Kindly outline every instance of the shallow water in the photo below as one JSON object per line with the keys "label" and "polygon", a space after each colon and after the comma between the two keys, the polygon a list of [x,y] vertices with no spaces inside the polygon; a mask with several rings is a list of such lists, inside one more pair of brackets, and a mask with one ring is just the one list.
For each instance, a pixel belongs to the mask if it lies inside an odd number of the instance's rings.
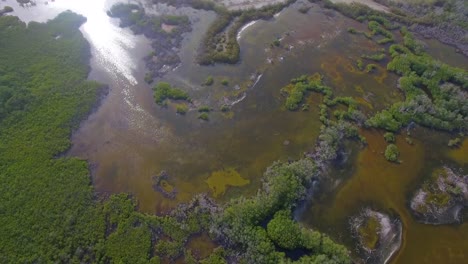
{"label": "shallow water", "polygon": [[[305,224],[327,232],[351,247],[356,242],[351,239],[348,222],[350,216],[355,215],[365,206],[397,216],[403,221],[403,247],[393,259],[392,263],[463,263],[466,257],[466,249],[468,245],[468,224],[440,226],[427,225],[416,222],[408,210],[408,202],[413,192],[431,172],[435,168],[447,164],[458,168],[463,167],[446,154],[454,152],[446,146],[447,135],[439,134],[419,128],[413,137],[414,145],[410,145],[405,142],[405,136],[397,136],[397,144],[401,153],[402,164],[395,164],[386,161],[383,154],[387,143],[383,140],[383,134],[375,131],[363,131],[363,135],[367,138],[369,146],[362,150],[344,170],[340,172],[336,172],[335,177],[342,177],[346,180],[332,194],[324,194],[304,215],[302,220]],[[464,159],[468,156],[465,148]],[[424,142],[431,142],[430,146]],[[433,151],[437,149],[442,151]]]}
{"label": "shallow water", "polygon": [[[190,9],[177,10],[159,6],[151,12],[166,12],[188,14],[194,23],[192,33],[186,35],[180,54],[183,65],[163,78],[190,92],[196,105],[208,104],[217,110],[224,103],[239,101],[229,114],[210,113],[210,122],[198,121],[196,108],[184,116],[177,115],[174,110],[157,107],[154,103],[150,86],[143,82],[145,68],[141,59],[150,52],[150,42],[142,36],[135,36],[128,30],[117,27],[117,21],[107,17],[105,11],[115,0],[85,1],[60,0],[27,8],[18,7],[15,0],[0,3],[12,6],[24,21],[46,21],[67,8],[89,17],[81,30],[92,46],[91,78],[110,85],[110,93],[96,112],[90,116],[73,136],[73,146],[69,154],[87,159],[91,166],[94,186],[97,192],[115,193],[130,192],[138,199],[140,211],[162,213],[201,192],[209,192],[222,202],[236,196],[254,194],[260,185],[260,178],[266,167],[276,160],[296,159],[312,148],[319,131],[318,110],[320,96],[312,95],[307,99],[311,107],[308,112],[288,112],[282,106],[284,100],[279,91],[289,80],[302,74],[323,73],[326,84],[334,88],[336,95],[352,96],[359,101],[364,112],[370,114],[404,98],[396,87],[397,76],[386,72],[384,60],[375,73],[365,74],[356,69],[356,61],[361,55],[376,52],[380,47],[363,37],[348,34],[345,29],[351,26],[364,31],[365,26],[329,10],[323,10],[315,6],[305,16],[297,11],[299,4],[293,5],[268,21],[258,21],[244,30],[240,36],[241,62],[235,65],[198,66],[194,63],[195,53],[203,33],[215,18],[215,13]],[[446,164],[463,167],[466,172],[468,152],[466,139],[461,149],[451,150],[446,147],[448,135],[417,128],[413,137],[414,145],[408,145],[402,135],[397,140],[403,163],[398,165],[387,162],[382,154],[386,145],[381,132],[363,131],[370,145],[362,150],[353,148],[347,165],[332,172],[340,180],[334,192],[324,195],[303,213],[302,221],[305,225],[325,231],[353,249],[353,242],[348,230],[348,218],[366,206],[399,216],[403,223],[403,248],[394,259],[393,263],[463,263],[468,245],[468,225],[450,226],[433,226],[416,223],[408,211],[408,198],[433,168]],[[453,50],[439,43],[426,40],[431,55],[459,68],[468,65],[466,58],[457,56]],[[170,176],[166,181],[177,190],[176,198],[172,200],[153,190],[151,177],[165,169]],[[232,182],[224,186],[218,179],[211,185],[221,186],[213,192],[208,179],[220,172],[229,172]],[[200,85],[209,74],[215,78],[215,84],[209,87]],[[281,37],[282,48],[271,48],[271,42]],[[220,85],[222,79],[229,79],[229,86]]]}
{"label": "shallow water", "polygon": [[[194,108],[185,116],[177,115],[173,109],[164,109],[154,105],[149,87],[142,85],[142,97],[135,97],[147,114],[159,124],[153,128],[148,123],[134,132],[131,125],[124,122],[112,123],[113,113],[100,110],[88,120],[75,136],[72,153],[89,160],[94,167],[94,184],[98,192],[130,192],[138,198],[140,209],[149,212],[159,212],[167,210],[201,192],[217,193],[210,189],[207,179],[215,172],[233,168],[248,183],[242,188],[225,186],[224,195],[217,195],[217,199],[224,201],[234,196],[254,194],[258,188],[263,171],[275,160],[296,159],[312,148],[320,126],[317,109],[313,107],[309,112],[292,113],[282,109],[283,100],[278,91],[292,78],[319,70],[321,64],[310,64],[314,57],[327,62],[329,54],[335,54],[340,45],[333,41],[346,41],[347,34],[343,34],[345,20],[337,23],[318,9],[308,15],[297,16],[297,9],[293,7],[284,11],[272,21],[260,21],[245,30],[240,38],[242,49],[242,62],[236,65],[219,65],[207,67],[198,66],[194,62],[196,48],[204,31],[214,18],[212,12],[185,10],[195,22],[193,33],[187,35],[181,50],[182,66],[167,75],[165,79],[189,91],[196,104],[208,104],[217,109],[223,103],[237,99],[245,93],[245,99],[232,107],[232,112],[225,116],[219,112],[211,113],[209,122],[201,121],[196,118],[198,114]],[[176,199],[172,200],[153,190],[151,177],[164,169],[170,175],[168,182],[177,189]],[[285,36],[286,32],[291,35],[283,41],[296,47],[289,51],[285,49],[269,50],[270,44],[277,36]],[[208,87],[200,85],[209,74],[215,78],[215,85]],[[109,108],[119,111],[120,104],[105,102]],[[255,74],[262,74],[254,86],[250,76]],[[320,99],[314,96],[308,100],[316,106]],[[227,78],[230,84],[226,87],[220,84],[222,78]],[[273,57],[274,64],[267,64],[267,57]],[[249,85],[238,90],[236,86],[243,86],[247,82]],[[154,133],[145,133],[150,127]]]}

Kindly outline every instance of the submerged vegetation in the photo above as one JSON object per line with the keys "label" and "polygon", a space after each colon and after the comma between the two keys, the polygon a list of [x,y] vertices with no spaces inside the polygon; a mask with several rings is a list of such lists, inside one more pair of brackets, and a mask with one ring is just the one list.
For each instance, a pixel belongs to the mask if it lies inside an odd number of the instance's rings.
{"label": "submerged vegetation", "polygon": [[377,246],[377,245],[379,238],[379,234],[381,227],[379,221],[374,215],[368,217],[365,221],[365,223],[360,226],[358,230],[359,236],[362,240],[362,242],[363,246],[371,250],[374,250]]}

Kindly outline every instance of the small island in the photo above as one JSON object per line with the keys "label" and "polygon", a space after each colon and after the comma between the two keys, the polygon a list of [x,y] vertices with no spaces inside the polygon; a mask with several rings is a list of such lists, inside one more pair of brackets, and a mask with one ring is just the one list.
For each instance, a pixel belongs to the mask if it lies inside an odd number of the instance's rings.
{"label": "small island", "polygon": [[444,167],[439,169],[434,170],[432,174],[414,194],[410,204],[411,210],[416,218],[421,222],[435,225],[459,223],[462,221],[461,215],[461,211],[468,206],[468,175],[462,175],[460,171],[454,170],[448,167]]}

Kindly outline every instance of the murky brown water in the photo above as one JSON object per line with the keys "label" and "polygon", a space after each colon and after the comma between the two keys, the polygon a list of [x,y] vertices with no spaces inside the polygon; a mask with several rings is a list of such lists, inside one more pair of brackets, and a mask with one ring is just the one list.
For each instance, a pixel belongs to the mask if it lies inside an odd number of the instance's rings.
{"label": "murky brown water", "polygon": [[[246,87],[241,91],[247,94],[246,99],[233,106],[229,119],[219,113],[211,113],[209,122],[198,120],[196,111],[191,111],[185,116],[177,115],[173,110],[159,108],[154,105],[149,87],[143,85],[135,87],[133,92],[144,114],[149,114],[159,124],[151,128],[150,123],[136,128],[125,122],[126,116],[115,115],[122,105],[118,102],[104,102],[104,106],[75,135],[72,153],[87,159],[94,165],[95,174],[94,183],[97,190],[108,192],[131,192],[138,198],[141,211],[160,212],[168,209],[200,192],[211,192],[207,180],[214,172],[230,169],[236,170],[242,178],[249,180],[249,184],[242,188],[227,187],[224,195],[218,197],[221,201],[240,194],[247,195],[255,193],[258,188],[263,171],[275,160],[297,159],[314,145],[319,129],[318,113],[314,107],[310,112],[291,113],[281,108],[283,101],[278,90],[291,79],[299,75],[320,70],[320,64],[309,63],[316,59],[327,60],[329,55],[336,53],[341,41],[346,41],[347,34],[341,34],[346,21],[337,23],[318,10],[307,15],[298,16],[297,9],[291,8],[284,11],[273,21],[260,21],[244,31],[240,39],[242,47],[242,62],[237,65],[219,65],[212,67],[204,67],[194,64],[195,49],[203,32],[214,18],[211,12],[189,10],[190,16],[196,21],[193,33],[187,37],[181,52],[182,66],[164,78],[189,91],[197,104],[209,104],[218,107],[227,100],[233,101],[237,98],[236,87],[248,82],[253,74],[261,72],[262,76],[254,87]],[[177,197],[172,200],[153,190],[151,177],[164,169],[170,175],[168,182],[177,189]],[[291,50],[268,50],[272,41],[288,32],[292,35],[283,41],[295,47]],[[206,87],[200,85],[209,74],[215,78],[214,86]],[[228,79],[230,84],[226,87],[220,84],[220,79]],[[313,105],[317,105],[319,98],[311,99]],[[275,64],[266,63],[270,56]]]}
{"label": "murky brown water", "polygon": [[[466,257],[466,249],[468,245],[468,224],[453,226],[438,226],[426,225],[416,222],[408,210],[408,199],[425,177],[430,176],[431,170],[444,164],[459,166],[451,159],[447,157],[447,153],[451,152],[446,146],[446,142],[447,136],[441,135],[434,137],[428,134],[434,132],[422,131],[413,137],[414,145],[410,145],[405,142],[405,136],[399,136],[396,141],[400,150],[402,163],[398,164],[389,163],[385,159],[383,153],[387,144],[384,140],[382,133],[374,131],[364,131],[363,135],[367,138],[369,146],[360,152],[353,163],[337,175],[346,179],[332,194],[326,194],[318,201],[311,206],[309,211],[304,214],[303,222],[332,234],[351,247],[354,242],[350,237],[348,221],[349,217],[356,214],[365,206],[399,216],[403,224],[403,244],[402,249],[394,259],[393,263],[463,263]],[[432,142],[430,147],[426,145],[428,141]],[[465,161],[468,155],[465,151]],[[433,149],[443,150],[438,152]]]}
{"label": "murky brown water", "polygon": [[[197,66],[194,62],[195,53],[203,33],[215,17],[214,13],[189,9],[179,10],[163,7],[159,12],[176,12],[188,14],[194,22],[194,31],[185,38],[181,52],[182,66],[163,78],[189,91],[197,105],[208,104],[216,109],[223,104],[241,98],[246,98],[234,105],[230,114],[210,113],[210,122],[198,121],[196,109],[183,116],[177,115],[173,109],[163,109],[155,106],[150,87],[143,82],[145,70],[141,60],[149,51],[149,41],[142,37],[135,37],[127,30],[116,27],[116,21],[105,16],[105,9],[115,1],[104,0],[91,3],[61,0],[23,9],[17,6],[16,1],[6,0],[5,4],[13,6],[21,19],[43,21],[68,8],[90,17],[82,30],[92,46],[93,57],[90,78],[110,84],[110,94],[75,134],[70,155],[81,157],[90,161],[96,191],[113,193],[130,192],[137,198],[142,211],[158,213],[169,209],[201,192],[211,192],[207,179],[222,172],[229,172],[232,177],[231,185],[248,184],[241,187],[221,186],[226,190],[217,194],[217,200],[224,201],[234,196],[254,194],[258,188],[261,176],[266,167],[276,160],[296,159],[313,146],[320,127],[317,108],[320,98],[312,96],[308,99],[311,106],[308,112],[287,112],[282,107],[284,100],[278,91],[292,78],[317,71],[324,74],[326,83],[335,88],[336,94],[356,97],[366,114],[375,112],[403,98],[396,88],[397,77],[385,71],[385,62],[372,74],[360,73],[354,66],[360,55],[376,52],[379,47],[362,37],[348,34],[345,29],[351,26],[365,30],[365,26],[345,18],[329,10],[322,10],[315,6],[305,15],[299,13],[295,4],[269,21],[259,21],[245,29],[240,37],[242,62],[236,65]],[[355,148],[347,166],[336,172],[343,179],[333,193],[325,194],[303,214],[303,223],[326,232],[353,248],[347,225],[348,218],[366,205],[400,216],[404,226],[403,246],[394,263],[463,263],[468,245],[468,225],[450,226],[433,226],[416,223],[408,211],[407,201],[411,193],[433,168],[447,163],[467,169],[468,145],[466,140],[461,149],[451,150],[446,147],[447,135],[420,130],[413,138],[415,145],[408,145],[402,136],[397,141],[403,162],[399,165],[388,163],[381,154],[386,145],[380,132],[364,131],[370,146],[360,151]],[[466,69],[467,60],[440,43],[426,40],[432,55],[446,62]],[[153,190],[151,177],[165,169],[170,176],[167,181],[177,189],[177,197],[172,200]],[[208,87],[200,85],[209,74],[215,78],[215,85]],[[270,44],[277,38],[282,38],[282,48],[271,49]],[[229,86],[220,85],[222,79],[229,79]],[[253,87],[252,77],[261,76]],[[99,34],[98,25],[107,33]],[[103,6],[90,11],[90,6]],[[233,170],[245,180],[239,180]]]}

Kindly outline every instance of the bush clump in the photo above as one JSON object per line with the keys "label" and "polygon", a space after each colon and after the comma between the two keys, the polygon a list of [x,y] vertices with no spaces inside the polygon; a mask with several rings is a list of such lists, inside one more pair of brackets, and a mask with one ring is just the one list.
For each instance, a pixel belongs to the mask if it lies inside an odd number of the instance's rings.
{"label": "bush clump", "polygon": [[205,113],[211,112],[212,109],[208,106],[201,106],[198,108],[198,112],[202,113],[203,112],[207,112]]}
{"label": "bush clump", "polygon": [[178,105],[176,107],[176,112],[179,114],[184,115],[188,112],[188,108],[189,109],[187,105],[183,104]]}
{"label": "bush clump", "polygon": [[156,104],[163,105],[166,99],[179,100],[184,100],[189,101],[190,99],[188,93],[178,88],[172,87],[169,83],[165,82],[161,82],[159,83],[153,87],[153,93]]}
{"label": "bush clump", "polygon": [[229,105],[225,105],[227,104],[223,105],[222,105],[220,109],[222,113],[223,112],[227,112],[231,110],[230,109]]}
{"label": "bush clump", "polygon": [[211,86],[214,82],[214,78],[212,76],[208,76],[205,80],[204,85],[207,86]]}
{"label": "bush clump", "polygon": [[205,112],[201,113],[198,117],[198,119],[205,120],[203,121],[207,121],[209,120],[209,116],[207,112]]}
{"label": "bush clump", "polygon": [[386,147],[385,154],[385,158],[389,161],[394,162],[398,162],[398,160],[400,153],[397,146],[394,144],[390,144]]}
{"label": "bush clump", "polygon": [[396,139],[394,133],[390,132],[386,132],[384,135],[384,138],[387,143],[394,143]]}

